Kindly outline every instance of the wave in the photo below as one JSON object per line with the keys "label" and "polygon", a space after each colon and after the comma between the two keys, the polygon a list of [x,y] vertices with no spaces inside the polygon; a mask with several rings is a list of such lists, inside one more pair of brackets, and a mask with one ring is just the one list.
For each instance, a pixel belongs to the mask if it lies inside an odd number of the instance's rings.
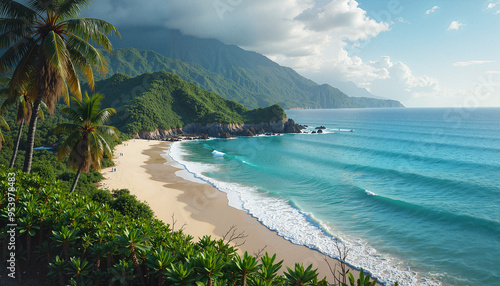
{"label": "wave", "polygon": [[[416,146],[423,145],[428,147],[431,146],[436,149],[443,148],[454,148],[462,150],[473,151],[479,151],[500,152],[499,148],[490,147],[486,146],[470,145],[444,143],[442,142],[446,135],[441,135],[441,137],[429,136],[429,138],[434,138],[439,140],[426,140],[415,138],[404,139],[404,138],[389,136],[383,136],[380,134],[375,134],[365,135],[358,133],[354,132],[355,136],[359,138],[364,138],[370,140],[375,140],[384,142],[376,144],[378,145],[389,142],[392,143],[398,142],[405,146]],[[455,140],[456,143],[459,140]]]}
{"label": "wave", "polygon": [[393,159],[395,158],[408,161],[425,163],[445,165],[449,167],[456,168],[456,166],[466,167],[472,170],[479,170],[483,174],[498,171],[499,166],[489,164],[449,159],[448,157],[432,157],[399,152],[376,149],[365,147],[360,147],[337,144],[329,142],[319,142],[297,139],[295,140],[301,144],[313,146],[316,148],[326,148],[326,147],[339,149],[369,155],[375,155]]}
{"label": "wave", "polygon": [[[361,164],[347,163],[330,158],[326,158],[320,154],[315,156],[302,152],[292,152],[281,150],[281,154],[295,160],[297,165],[313,162],[317,167],[341,170],[353,173],[358,173],[369,174],[375,177],[382,177],[389,181],[405,183],[412,182],[412,184],[424,187],[435,187],[440,189],[442,194],[450,195],[455,194],[459,194],[470,199],[480,195],[482,200],[485,196],[489,196],[493,200],[498,200],[497,194],[500,192],[498,186],[482,185],[475,182],[466,177],[461,178],[461,180],[454,180],[446,178],[435,177],[430,174],[419,174],[415,172],[406,172],[404,168],[394,169]],[[299,170],[287,170],[287,174],[282,174],[288,176],[290,172],[294,172],[298,177],[301,174]],[[474,189],[474,193],[469,191]]]}
{"label": "wave", "polygon": [[458,227],[464,229],[469,229],[483,232],[487,231],[494,237],[500,236],[500,222],[468,215],[462,215],[413,203],[398,199],[391,198],[386,196],[377,195],[366,190],[366,194],[373,197],[371,200],[381,206],[379,208],[394,212],[409,214],[435,223],[443,224],[444,227]]}
{"label": "wave", "polygon": [[369,196],[375,196],[378,195],[370,191],[366,190],[365,189],[365,193]]}
{"label": "wave", "polygon": [[[335,247],[335,238],[332,234],[333,232],[311,214],[305,212],[294,202],[279,197],[261,193],[254,187],[250,187],[235,183],[222,182],[203,175],[207,168],[214,168],[209,164],[202,164],[185,160],[184,156],[188,153],[183,149],[181,141],[171,144],[168,153],[171,158],[196,177],[210,184],[227,195],[230,206],[246,211],[262,224],[282,237],[296,244],[302,245],[334,258],[338,259],[337,251]],[[401,285],[441,285],[437,282],[420,276],[415,272],[408,269],[400,269],[401,262],[397,261],[393,258],[379,254],[364,241],[341,238],[342,234],[336,233],[339,239],[350,251],[347,263],[357,269],[362,268],[379,279],[382,284],[391,284],[398,280]]]}
{"label": "wave", "polygon": [[216,157],[224,157],[225,153],[217,151],[218,150],[214,150],[213,152],[212,150],[212,154]]}

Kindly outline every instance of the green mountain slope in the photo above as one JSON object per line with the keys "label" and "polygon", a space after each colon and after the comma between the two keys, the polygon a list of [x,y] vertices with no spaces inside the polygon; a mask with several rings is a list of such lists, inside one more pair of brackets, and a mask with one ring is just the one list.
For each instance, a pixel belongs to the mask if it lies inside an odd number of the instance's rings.
{"label": "green mountain slope", "polygon": [[[248,107],[266,106],[277,103],[286,108],[332,108],[355,107],[403,107],[399,102],[393,101],[382,103],[374,101],[354,101],[341,91],[331,86],[318,85],[312,81],[303,77],[292,69],[281,66],[258,53],[247,51],[233,45],[226,45],[219,41],[204,39],[181,35],[179,31],[171,30],[136,28],[122,29],[123,40],[114,42],[116,47],[133,47],[150,51],[124,50],[118,49],[116,55],[111,60],[111,70],[122,69],[124,73],[131,74],[136,70],[138,74],[145,71],[165,70],[173,72],[190,82],[195,82],[202,88],[219,93],[223,97],[240,102]],[[171,59],[181,60],[182,64]],[[152,54],[151,50],[158,53]]]}
{"label": "green mountain slope", "polygon": [[284,110],[278,105],[251,110],[234,101],[225,99],[215,93],[206,91],[195,85],[182,80],[179,76],[162,71],[151,73],[146,73],[136,77],[120,74],[116,74],[108,79],[96,82],[95,91],[105,94],[102,106],[114,107],[118,114],[112,117],[110,124],[124,132],[134,134],[140,131],[153,131],[157,129],[166,129],[180,128],[190,123],[199,123],[203,124],[214,123],[255,123],[280,121],[286,118]]}

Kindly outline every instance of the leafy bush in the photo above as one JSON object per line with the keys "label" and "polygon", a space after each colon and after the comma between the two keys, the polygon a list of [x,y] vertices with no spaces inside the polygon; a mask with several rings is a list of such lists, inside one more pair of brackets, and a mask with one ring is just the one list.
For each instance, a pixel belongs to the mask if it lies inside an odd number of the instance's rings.
{"label": "leafy bush", "polygon": [[121,194],[111,203],[111,207],[116,210],[123,214],[136,219],[140,218],[151,219],[154,215],[152,211],[149,206],[145,203],[138,201],[135,195]]}
{"label": "leafy bush", "polygon": [[106,204],[111,205],[114,199],[113,197],[108,191],[100,189],[98,189],[92,193],[90,197],[94,201],[102,204]]}
{"label": "leafy bush", "polygon": [[[208,236],[201,237],[199,242],[194,242],[192,236],[186,235],[181,231],[175,231],[156,218],[134,218],[123,215],[106,204],[98,203],[75,192],[70,194],[60,188],[60,183],[46,180],[37,174],[13,173],[0,165],[0,213],[5,215],[0,216],[0,241],[2,258],[11,253],[7,246],[10,239],[9,230],[8,202],[15,203],[16,235],[16,282],[7,276],[7,266],[0,267],[0,285],[21,284],[21,277],[31,285],[117,285],[117,280],[122,285],[189,285],[227,285],[314,285],[318,286],[329,285],[325,279],[317,280],[317,270],[297,264],[293,270],[289,269],[282,275],[278,274],[282,266],[282,261],[276,263],[275,256],[264,255],[258,259],[245,253],[243,257],[238,255],[235,248],[222,240],[214,240]],[[128,202],[132,196],[123,192],[118,199]],[[110,199],[103,193],[99,194],[95,193],[94,199]],[[367,285],[369,279],[362,277],[363,285]],[[8,183],[14,180],[8,178],[14,178],[15,189]]]}
{"label": "leafy bush", "polygon": [[55,181],[57,177],[55,172],[54,169],[50,163],[46,161],[42,161],[35,164],[34,163],[31,171],[35,173],[37,173],[43,178],[44,178],[49,181]]}

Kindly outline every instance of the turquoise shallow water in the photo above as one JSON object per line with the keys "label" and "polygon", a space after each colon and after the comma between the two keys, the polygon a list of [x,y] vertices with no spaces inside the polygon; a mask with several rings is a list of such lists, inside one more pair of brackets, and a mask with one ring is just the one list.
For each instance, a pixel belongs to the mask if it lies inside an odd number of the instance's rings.
{"label": "turquoise shallow water", "polygon": [[365,268],[388,285],[397,279],[405,285],[500,285],[500,108],[468,109],[396,109],[289,110],[286,115],[299,123],[313,127],[322,125],[327,128],[324,134],[288,134],[281,136],[244,138],[188,142],[173,145],[169,154],[190,171],[228,194],[232,206],[246,210],[267,226],[289,240],[315,249],[335,257],[332,238],[336,237],[352,249],[349,260],[353,266]]}

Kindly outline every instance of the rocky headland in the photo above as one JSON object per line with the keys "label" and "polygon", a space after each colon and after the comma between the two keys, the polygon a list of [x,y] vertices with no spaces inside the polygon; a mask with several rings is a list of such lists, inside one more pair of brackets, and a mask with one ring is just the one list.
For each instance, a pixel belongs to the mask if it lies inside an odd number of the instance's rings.
{"label": "rocky headland", "polygon": [[258,123],[259,124],[213,123],[204,124],[196,123],[190,123],[181,128],[176,128],[167,130],[163,129],[158,129],[154,131],[144,131],[138,132],[134,137],[138,139],[158,140],[169,141],[176,141],[190,139],[208,139],[209,137],[224,138],[230,138],[238,136],[274,135],[284,133],[300,133],[305,127],[294,122],[293,119],[285,119],[276,122]]}

